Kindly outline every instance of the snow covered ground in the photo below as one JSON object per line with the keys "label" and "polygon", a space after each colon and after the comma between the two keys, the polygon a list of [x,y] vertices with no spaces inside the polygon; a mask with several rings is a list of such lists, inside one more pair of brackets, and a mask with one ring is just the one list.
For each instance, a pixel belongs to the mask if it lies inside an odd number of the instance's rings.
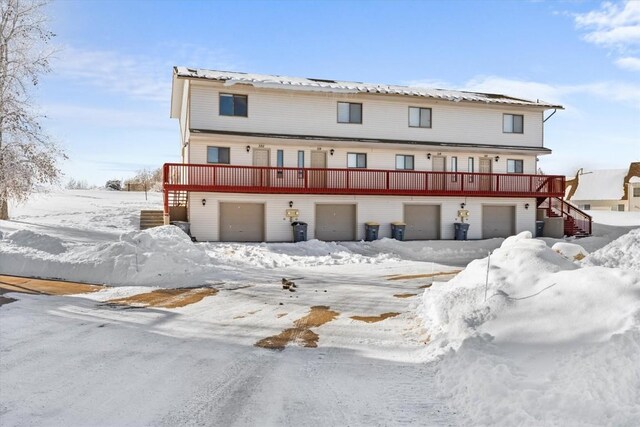
{"label": "snow covered ground", "polygon": [[[274,244],[191,243],[177,228],[163,227],[144,232],[136,232],[139,209],[160,208],[161,196],[154,192],[146,202],[142,193],[76,190],[41,195],[13,209],[14,221],[0,221],[0,274],[27,275],[111,285],[97,292],[67,296],[4,294],[18,300],[0,306],[0,421],[2,425],[511,425],[635,425],[640,415],[640,231],[640,218],[594,225],[594,237],[572,240],[516,238],[466,242],[399,242],[387,239],[374,242]],[[130,306],[109,302],[140,296],[159,288],[205,287],[214,291],[198,302],[178,308]],[[295,293],[281,288],[283,276],[296,282]],[[255,346],[264,342],[287,346],[282,352]],[[484,298],[488,251],[492,251],[486,302]]]}

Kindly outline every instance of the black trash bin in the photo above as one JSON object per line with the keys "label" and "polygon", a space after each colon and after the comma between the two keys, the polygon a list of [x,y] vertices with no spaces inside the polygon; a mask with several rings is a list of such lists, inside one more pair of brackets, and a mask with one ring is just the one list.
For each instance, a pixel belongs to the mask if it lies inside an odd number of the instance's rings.
{"label": "black trash bin", "polygon": [[367,242],[373,241],[378,239],[379,229],[379,224],[375,222],[366,222],[365,225],[365,241],[369,241]]}
{"label": "black trash bin", "polygon": [[392,222],[391,225],[391,232],[392,238],[397,239],[395,240],[403,241],[405,232],[406,224],[402,222]]}
{"label": "black trash bin", "polygon": [[188,235],[190,235],[190,223],[186,221],[171,221],[170,224],[176,226],[186,233]]}
{"label": "black trash bin", "polygon": [[455,236],[455,240],[467,240],[467,236],[469,227],[469,223],[461,223],[455,222],[457,223],[454,223]]}
{"label": "black trash bin", "polygon": [[541,237],[543,237],[544,229],[544,221],[540,220],[535,222],[536,227],[535,232],[535,236],[536,238]]}
{"label": "black trash bin", "polygon": [[307,223],[300,221],[295,221],[291,223],[293,231],[293,241],[294,243],[298,242],[302,242],[307,240]]}

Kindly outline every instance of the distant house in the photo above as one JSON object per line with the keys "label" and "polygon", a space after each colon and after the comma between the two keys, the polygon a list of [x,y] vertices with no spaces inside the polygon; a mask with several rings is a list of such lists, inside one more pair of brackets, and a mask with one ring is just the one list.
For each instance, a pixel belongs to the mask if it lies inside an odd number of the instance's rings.
{"label": "distant house", "polygon": [[580,168],[575,177],[566,181],[566,199],[581,209],[590,210],[635,211],[640,211],[640,162],[632,162],[628,169],[621,169],[586,171]]}
{"label": "distant house", "polygon": [[559,234],[589,234],[591,218],[563,201],[565,177],[537,174],[537,158],[552,151],[543,145],[544,113],[563,106],[502,95],[284,76],[255,74],[175,67],[173,75],[171,117],[179,120],[181,163],[164,164],[164,221],[168,222],[177,208],[185,209],[193,237],[201,241],[291,241],[293,220],[308,222],[308,237],[323,240],[363,240],[367,221],[380,223],[380,237],[391,237],[391,222],[406,222],[406,240],[454,239],[454,223],[463,217],[470,226],[469,239],[503,237],[527,230],[535,232],[538,210],[560,224]]}

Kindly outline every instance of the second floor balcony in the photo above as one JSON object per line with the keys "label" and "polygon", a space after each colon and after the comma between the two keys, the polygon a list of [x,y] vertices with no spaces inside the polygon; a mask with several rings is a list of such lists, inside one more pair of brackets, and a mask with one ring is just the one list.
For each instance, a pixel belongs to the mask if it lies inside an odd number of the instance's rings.
{"label": "second floor balcony", "polygon": [[171,163],[164,165],[163,187],[165,191],[190,191],[236,193],[358,195],[421,196],[508,197],[564,197],[564,176],[454,172],[445,172],[402,170],[349,169],[268,167],[200,164],[181,164]]}

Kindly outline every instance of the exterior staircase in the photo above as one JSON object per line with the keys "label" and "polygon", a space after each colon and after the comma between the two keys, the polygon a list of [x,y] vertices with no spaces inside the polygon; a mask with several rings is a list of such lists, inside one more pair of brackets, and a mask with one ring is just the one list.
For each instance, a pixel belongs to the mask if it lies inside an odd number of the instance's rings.
{"label": "exterior staircase", "polygon": [[140,230],[145,230],[149,228],[156,227],[164,225],[163,210],[141,210],[140,215]]}
{"label": "exterior staircase", "polygon": [[551,218],[556,217],[562,217],[564,220],[564,234],[567,236],[584,237],[592,235],[592,220],[591,216],[574,206],[560,198],[553,197],[547,198],[538,198],[537,201],[538,208],[546,209],[547,216]]}

